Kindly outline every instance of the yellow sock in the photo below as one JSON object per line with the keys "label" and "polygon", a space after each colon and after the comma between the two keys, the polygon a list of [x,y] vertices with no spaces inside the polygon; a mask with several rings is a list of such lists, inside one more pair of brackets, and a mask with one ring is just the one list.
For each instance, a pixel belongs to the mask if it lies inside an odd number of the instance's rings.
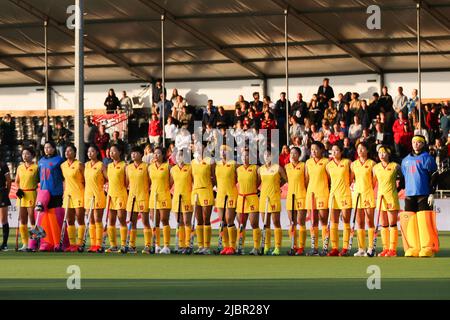
{"label": "yellow sock", "polygon": [[108,236],[110,244],[111,247],[115,247],[117,246],[116,231],[116,227],[114,226],[108,226],[107,229]]}
{"label": "yellow sock", "polygon": [[89,232],[90,244],[91,246],[95,246],[96,244],[96,228],[95,224],[90,224],[89,227]]}
{"label": "yellow sock", "polygon": [[178,232],[178,247],[181,248],[185,248],[185,228],[184,226],[180,226]]}
{"label": "yellow sock", "polygon": [[228,234],[230,245],[232,248],[236,249],[236,237],[237,231],[236,226],[232,225],[234,226],[230,227],[227,228]]}
{"label": "yellow sock", "polygon": [[255,228],[257,229],[253,229],[253,238],[254,248],[259,249],[260,249],[261,237],[261,229],[259,228]]}
{"label": "yellow sock", "polygon": [[75,245],[76,243],[76,229],[75,225],[68,225],[67,228],[67,230],[69,242],[70,245]]}
{"label": "yellow sock", "polygon": [[351,229],[350,223],[344,223],[343,240],[343,247],[344,249],[348,249],[350,235]]}
{"label": "yellow sock", "polygon": [[143,232],[144,234],[144,245],[147,246],[151,246],[152,236],[152,229],[150,228],[144,228]]}
{"label": "yellow sock", "polygon": [[382,227],[381,231],[381,235],[382,241],[383,250],[387,250],[389,247],[390,242],[389,237],[389,228],[387,227]]}
{"label": "yellow sock", "polygon": [[280,249],[282,244],[282,229],[280,228],[275,228],[274,231],[275,243],[275,247]]}
{"label": "yellow sock", "polygon": [[313,229],[313,233],[315,240],[314,248],[317,250],[319,246],[319,229],[318,227],[314,227]]}
{"label": "yellow sock", "polygon": [[160,246],[160,227],[156,227],[156,232],[155,230],[156,238],[156,245],[159,246]]}
{"label": "yellow sock", "polygon": [[390,227],[389,230],[390,242],[389,249],[391,250],[395,250],[397,249],[398,239],[398,230],[397,226],[393,226],[395,227]]}
{"label": "yellow sock", "polygon": [[339,224],[337,223],[332,223],[331,226],[330,234],[331,244],[332,249],[338,249],[339,243],[339,233],[338,228]]}
{"label": "yellow sock", "polygon": [[168,247],[170,246],[170,242],[171,234],[170,235],[171,230],[169,225],[165,225],[167,226],[163,226],[163,239],[164,247]]}
{"label": "yellow sock", "polygon": [[204,241],[204,247],[206,248],[210,248],[211,244],[211,238],[212,234],[211,225],[204,225],[203,229],[204,237],[203,235]]}
{"label": "yellow sock", "polygon": [[130,232],[130,236],[129,243],[130,247],[136,247],[136,242],[137,230],[135,229],[131,229]]}
{"label": "yellow sock", "polygon": [[323,244],[327,236],[327,226],[322,226],[321,228],[322,244]]}
{"label": "yellow sock", "polygon": [[223,227],[222,240],[222,247],[227,248],[230,246],[229,236],[228,234],[228,230],[227,226],[225,226]]}
{"label": "yellow sock", "polygon": [[184,229],[185,238],[184,239],[184,243],[183,247],[189,247],[190,243],[190,239],[192,230],[191,226],[185,226]]}
{"label": "yellow sock", "polygon": [[81,245],[83,241],[86,228],[86,225],[82,224],[84,225],[79,225],[78,227],[77,234],[78,232],[77,241],[77,245]]}
{"label": "yellow sock", "polygon": [[373,248],[373,243],[375,231],[375,228],[369,228],[368,231],[368,246],[369,248]]}
{"label": "yellow sock", "polygon": [[101,246],[102,245],[103,231],[103,224],[100,222],[95,224],[96,231],[96,244],[97,246]]}
{"label": "yellow sock", "polygon": [[271,245],[271,230],[272,229],[268,228],[266,229],[265,230],[266,234],[265,238],[265,242],[264,245],[265,249],[270,249]]}
{"label": "yellow sock", "polygon": [[29,238],[28,227],[27,225],[20,224],[19,229],[21,237],[22,243],[24,245],[28,245]]}
{"label": "yellow sock", "polygon": [[305,247],[306,239],[306,226],[300,226],[299,229],[299,248],[303,248]]}
{"label": "yellow sock", "polygon": [[120,232],[121,246],[125,247],[126,245],[127,236],[128,232],[128,228],[123,226],[120,227]]}
{"label": "yellow sock", "polygon": [[204,243],[203,234],[204,236],[203,229],[203,225],[197,225],[196,229],[197,243],[198,247],[201,248],[202,248]]}
{"label": "yellow sock", "polygon": [[[363,229],[358,229],[357,232],[358,245],[359,249],[361,249],[365,250],[366,246],[365,239],[365,230]],[[370,240],[370,228],[369,231],[369,243],[371,243]],[[373,233],[372,235],[372,241],[373,239]]]}

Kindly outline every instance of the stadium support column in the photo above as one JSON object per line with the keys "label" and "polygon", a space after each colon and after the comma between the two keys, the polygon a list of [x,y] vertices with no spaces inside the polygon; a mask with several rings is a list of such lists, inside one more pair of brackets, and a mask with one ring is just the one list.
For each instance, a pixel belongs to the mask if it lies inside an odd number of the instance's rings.
{"label": "stadium support column", "polygon": [[76,7],[75,16],[75,120],[74,118],[75,126],[75,144],[78,149],[78,159],[83,163],[85,159],[84,154],[85,154],[84,147],[84,122],[83,124],[84,116],[84,53],[83,51],[84,47],[83,43],[84,31],[83,25],[84,15],[84,6],[83,4],[84,0],[76,0],[75,3]]}
{"label": "stadium support column", "polygon": [[422,112],[421,99],[422,95],[421,84],[421,42],[420,35],[421,31],[420,26],[421,4],[421,1],[418,1],[416,5],[417,19],[417,67],[418,89],[418,94],[419,102],[418,100],[419,112],[419,128],[421,131],[422,127]]}
{"label": "stadium support column", "polygon": [[46,108],[46,115],[45,113],[47,127],[46,128],[46,133],[45,135],[46,141],[49,141],[49,116],[50,100],[48,84],[48,39],[47,35],[48,29],[48,19],[44,20],[44,53],[45,75],[45,86]]}
{"label": "stadium support column", "polygon": [[162,84],[162,91],[163,95],[162,108],[163,109],[159,111],[162,113],[162,142],[163,148],[165,148],[165,102],[166,98],[165,83],[165,58],[164,37],[164,28],[165,16],[163,13],[161,16],[161,68],[162,78],[161,76]]}
{"label": "stadium support column", "polygon": [[285,37],[285,75],[286,97],[286,145],[290,146],[289,145],[289,82],[288,61],[288,11],[286,8],[284,11]]}

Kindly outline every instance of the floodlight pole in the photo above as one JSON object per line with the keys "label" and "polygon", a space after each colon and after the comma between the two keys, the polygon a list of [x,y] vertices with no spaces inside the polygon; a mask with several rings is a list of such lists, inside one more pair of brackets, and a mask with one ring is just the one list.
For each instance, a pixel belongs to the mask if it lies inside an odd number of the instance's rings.
{"label": "floodlight pole", "polygon": [[290,146],[289,145],[289,83],[288,62],[288,9],[285,9],[284,12],[285,35],[285,75],[286,97],[286,145]]}
{"label": "floodlight pole", "polygon": [[420,35],[421,31],[420,27],[421,1],[419,0],[416,5],[417,11],[416,9],[417,15],[417,66],[418,88],[418,100],[419,122],[419,130],[423,129],[422,128],[422,112],[421,99],[422,95],[421,84],[421,42]]}
{"label": "floodlight pole", "polygon": [[49,110],[50,102],[48,88],[48,39],[47,35],[48,27],[48,19],[44,20],[44,50],[45,50],[44,54],[45,74],[44,73],[45,79],[45,85],[46,107],[46,115],[45,113],[46,121],[46,131],[45,135],[46,141],[49,141]]}
{"label": "floodlight pole", "polygon": [[164,28],[165,14],[162,14],[161,17],[161,66],[162,78],[161,76],[162,84],[162,91],[163,95],[162,104],[162,111],[161,109],[162,117],[162,144],[164,149],[165,147],[165,102],[166,98],[165,85],[165,63],[164,32]]}
{"label": "floodlight pole", "polygon": [[84,142],[84,85],[84,46],[83,42],[84,32],[84,0],[76,0],[75,3],[76,7],[75,16],[75,120],[74,118],[75,126],[75,144],[78,150],[78,159],[83,163],[85,159]]}

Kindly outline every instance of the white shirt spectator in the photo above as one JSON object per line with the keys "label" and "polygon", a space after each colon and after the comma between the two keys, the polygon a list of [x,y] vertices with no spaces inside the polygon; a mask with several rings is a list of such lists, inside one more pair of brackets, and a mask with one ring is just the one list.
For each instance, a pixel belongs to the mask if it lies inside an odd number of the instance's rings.
{"label": "white shirt spectator", "polygon": [[168,122],[165,126],[165,137],[168,139],[173,140],[171,141],[175,140],[175,139],[177,132],[177,128],[175,124],[168,124]]}
{"label": "white shirt spectator", "polygon": [[348,138],[352,141],[356,141],[362,134],[362,125],[360,124],[351,124],[349,128],[348,134]]}

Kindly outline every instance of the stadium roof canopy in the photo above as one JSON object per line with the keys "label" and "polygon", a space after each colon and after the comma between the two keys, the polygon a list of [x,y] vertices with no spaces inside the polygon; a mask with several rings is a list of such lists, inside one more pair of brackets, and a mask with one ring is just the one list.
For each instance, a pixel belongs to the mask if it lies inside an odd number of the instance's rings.
{"label": "stadium roof canopy", "polygon": [[[142,82],[161,77],[161,14],[165,12],[166,79],[173,81],[241,79],[284,77],[284,10],[288,7],[289,72],[291,76],[301,76],[401,72],[414,72],[417,67],[416,22],[416,0],[410,0],[213,0],[86,0],[85,5],[85,74],[87,83]],[[44,80],[44,21],[48,18],[49,84],[71,84],[74,80],[74,31],[66,28],[67,9],[75,0],[0,0],[0,86],[42,84]],[[450,68],[450,0],[427,0],[422,2],[421,34],[422,38],[422,71],[442,71]],[[366,27],[367,7],[374,4],[379,5],[381,12],[381,30],[370,30]]]}

